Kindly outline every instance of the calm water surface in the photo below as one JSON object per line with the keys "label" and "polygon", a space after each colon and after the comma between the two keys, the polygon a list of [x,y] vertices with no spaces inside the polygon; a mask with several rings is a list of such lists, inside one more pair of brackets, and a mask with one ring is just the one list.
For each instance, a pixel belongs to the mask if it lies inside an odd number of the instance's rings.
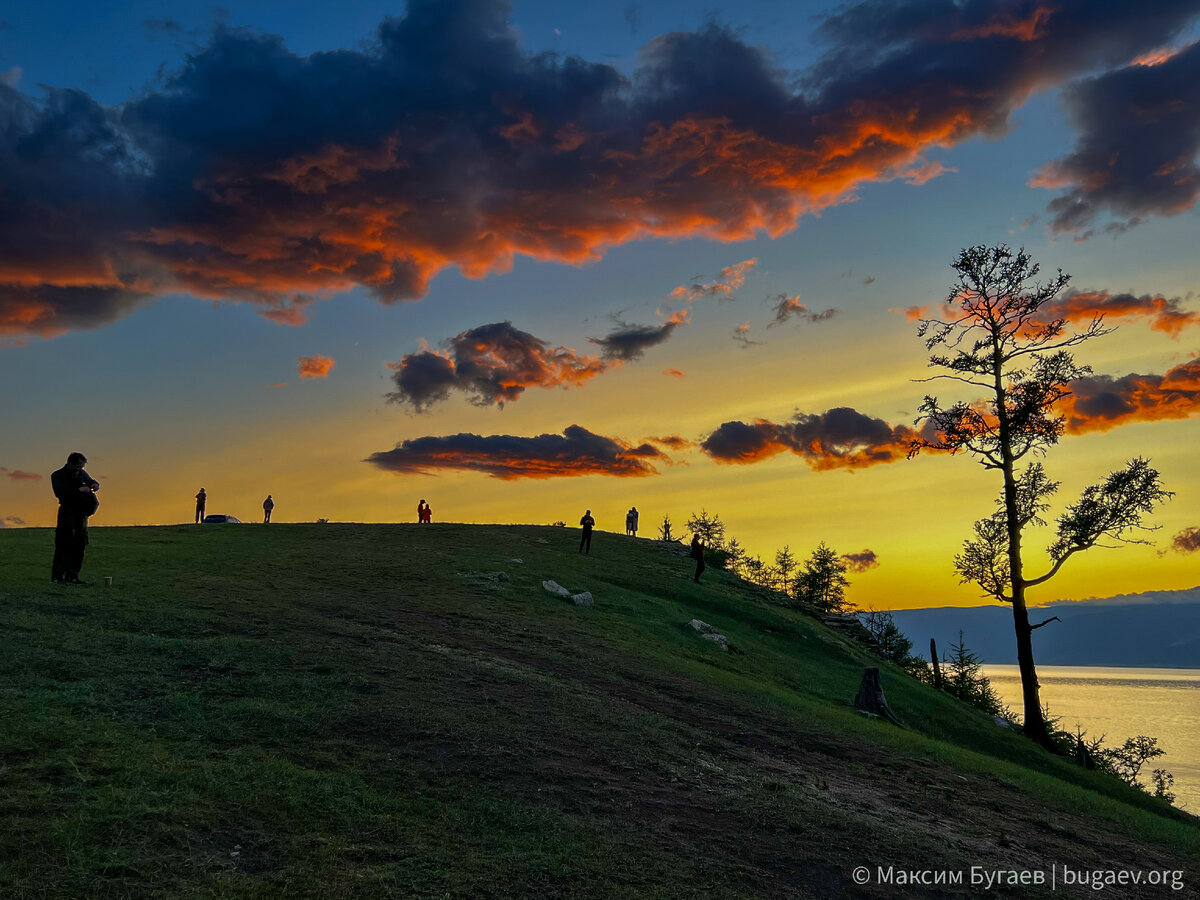
{"label": "calm water surface", "polygon": [[[1106,735],[1106,745],[1120,745],[1128,737],[1142,734],[1158,737],[1158,746],[1166,751],[1166,755],[1146,764],[1143,772],[1147,777],[1154,768],[1164,768],[1175,775],[1176,803],[1194,814],[1200,814],[1200,669],[1159,669],[1043,666],[1037,667],[1042,699],[1049,707],[1051,715],[1061,717],[1059,728],[1073,732],[1077,722],[1092,736]],[[1019,671],[1016,665],[986,665],[983,670],[1005,703],[1019,713],[1022,704]]]}

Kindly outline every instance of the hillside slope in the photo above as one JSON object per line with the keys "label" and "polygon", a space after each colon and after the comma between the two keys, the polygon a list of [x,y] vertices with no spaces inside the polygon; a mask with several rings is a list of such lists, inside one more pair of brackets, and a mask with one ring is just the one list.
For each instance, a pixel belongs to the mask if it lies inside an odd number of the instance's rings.
{"label": "hillside slope", "polygon": [[[431,525],[293,525],[93,529],[85,576],[114,585],[71,588],[47,583],[52,534],[44,528],[0,533],[0,896],[665,896],[894,896],[915,890],[877,884],[877,867],[932,870],[1083,868],[1182,871],[1183,891],[1124,887],[1121,896],[1190,896],[1200,887],[1200,834],[1195,820],[1109,779],[1055,759],[983,716],[885,666],[883,686],[905,729],[866,719],[849,708],[870,655],[802,614],[764,604],[753,588],[712,569],[695,586],[689,560],[650,542],[597,532],[590,557],[577,554],[577,532],[554,527]],[[542,590],[544,578],[595,594],[595,608],[578,607]],[[687,626],[696,617],[726,633],[735,651],[723,652]],[[934,895],[972,894],[967,883],[915,891]],[[868,866],[872,880],[860,888],[850,878],[855,866]],[[1030,896],[1029,888],[994,888],[994,896]]]}

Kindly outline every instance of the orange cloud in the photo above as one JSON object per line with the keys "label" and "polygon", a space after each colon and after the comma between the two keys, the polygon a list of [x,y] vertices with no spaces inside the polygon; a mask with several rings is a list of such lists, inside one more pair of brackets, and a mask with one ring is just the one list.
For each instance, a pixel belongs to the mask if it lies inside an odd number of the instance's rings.
{"label": "orange cloud", "polygon": [[920,305],[916,305],[907,307],[902,309],[896,308],[889,308],[889,312],[903,315],[907,321],[915,322],[928,317],[929,312],[931,308],[930,304]]}
{"label": "orange cloud", "polygon": [[890,426],[882,420],[868,416],[850,408],[833,408],[821,414],[800,414],[789,423],[779,424],[758,418],[751,424],[738,421],[724,423],[701,443],[701,450],[717,462],[739,464],[755,463],[785,452],[793,453],[815,470],[855,469],[893,462],[905,458],[917,434],[906,426]]}
{"label": "orange cloud", "polygon": [[1160,295],[1148,295],[1136,296],[1130,293],[1111,294],[1107,291],[1078,291],[1066,295],[1060,299],[1041,307],[1039,318],[1047,321],[1060,318],[1073,322],[1090,322],[1096,315],[1103,315],[1107,318],[1127,317],[1148,319],[1150,328],[1177,338],[1183,329],[1189,326],[1200,324],[1200,312],[1181,309],[1182,298],[1166,298]]}
{"label": "orange cloud", "polygon": [[682,379],[686,376],[683,371],[673,368],[667,368],[662,371],[662,374],[669,377],[678,378]]}
{"label": "orange cloud", "polygon": [[1065,418],[1065,431],[1075,434],[1110,430],[1118,426],[1140,422],[1185,419],[1200,414],[1200,356],[1168,371],[1165,375],[1145,374],[1129,374],[1119,378],[1100,375],[1076,380],[1070,384],[1071,394],[1063,399],[1061,410]]}
{"label": "orange cloud", "polygon": [[730,297],[734,292],[744,286],[747,275],[758,263],[755,257],[723,268],[716,279],[709,283],[694,282],[689,285],[676,286],[670,293],[670,297],[675,300],[690,303],[702,297],[711,296],[722,298]]}
{"label": "orange cloud", "polygon": [[1036,8],[1024,16],[1013,10],[1001,10],[992,18],[981,25],[964,27],[953,33],[952,38],[961,41],[976,40],[989,37],[1008,37],[1024,42],[1037,41],[1045,35],[1050,20],[1056,10],[1051,6]]}
{"label": "orange cloud", "polygon": [[301,378],[311,379],[327,377],[336,364],[334,358],[318,355],[309,357],[298,357],[298,373]]}

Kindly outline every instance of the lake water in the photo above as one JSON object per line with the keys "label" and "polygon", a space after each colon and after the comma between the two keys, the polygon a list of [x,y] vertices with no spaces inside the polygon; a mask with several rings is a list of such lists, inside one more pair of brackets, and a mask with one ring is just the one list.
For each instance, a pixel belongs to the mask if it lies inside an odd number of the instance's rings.
{"label": "lake water", "polygon": [[[1167,755],[1147,763],[1143,770],[1146,782],[1153,768],[1163,768],[1175,775],[1176,804],[1200,815],[1200,669],[1152,669],[1092,667],[1037,666],[1042,698],[1053,716],[1061,717],[1058,728],[1073,732],[1077,722],[1092,736],[1106,735],[1105,745],[1118,746],[1127,738],[1141,734],[1158,737],[1158,745]],[[1022,705],[1019,669],[1014,665],[987,665],[982,668],[1004,703],[1019,713]]]}

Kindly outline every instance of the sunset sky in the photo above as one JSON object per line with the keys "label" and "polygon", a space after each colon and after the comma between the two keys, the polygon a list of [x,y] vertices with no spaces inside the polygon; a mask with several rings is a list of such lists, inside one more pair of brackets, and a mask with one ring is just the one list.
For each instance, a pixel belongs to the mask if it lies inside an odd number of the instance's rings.
{"label": "sunset sky", "polygon": [[706,0],[584,4],[512,0],[197,5],[148,1],[123,4],[9,4],[0,28],[0,527],[53,525],[49,474],[78,449],[104,487],[94,526],[190,522],[195,492],[207,488],[208,510],[254,521],[271,492],[277,521],[414,521],[418,499],[429,500],[435,521],[573,523],[590,507],[601,530],[622,531],[625,510],[638,506],[643,536],[707,508],[753,553],[769,557],[784,543],[803,558],[821,541],[862,560],[849,594],[859,606],[900,607],[983,603],[974,586],[958,584],[950,563],[976,519],[991,512],[999,482],[966,456],[904,455],[923,394],[969,400],[952,381],[932,385],[914,320],[945,300],[960,247],[1006,242],[1073,276],[1056,309],[1074,322],[1104,311],[1115,332],[1078,349],[1095,374],[1072,387],[1066,434],[1045,465],[1062,484],[1055,512],[1132,455],[1149,455],[1175,497],[1155,517],[1149,545],[1089,551],[1031,597],[1033,602],[1195,586],[1200,555],[1200,211],[1200,0],[996,2],[901,0],[844,5],[746,0],[717,10]]}

